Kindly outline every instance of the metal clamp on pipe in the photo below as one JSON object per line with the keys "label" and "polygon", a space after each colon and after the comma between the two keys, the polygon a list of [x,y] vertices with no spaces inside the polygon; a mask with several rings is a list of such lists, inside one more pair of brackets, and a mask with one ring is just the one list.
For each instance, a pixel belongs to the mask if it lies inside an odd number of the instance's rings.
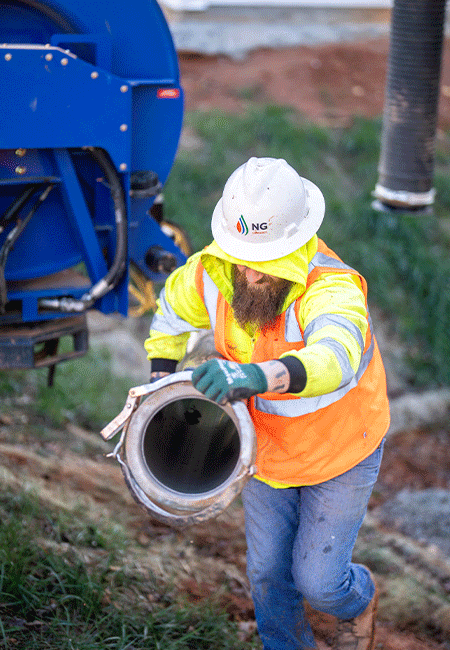
{"label": "metal clamp on pipe", "polygon": [[256,441],[254,427],[245,404],[238,401],[221,406],[208,399],[193,387],[191,381],[192,371],[181,371],[165,377],[154,383],[131,388],[124,409],[100,432],[104,439],[109,440],[122,430],[122,435],[111,455],[120,463],[126,483],[136,501],[151,515],[164,523],[175,526],[187,526],[207,520],[222,513],[240,493],[247,481],[255,472]]}

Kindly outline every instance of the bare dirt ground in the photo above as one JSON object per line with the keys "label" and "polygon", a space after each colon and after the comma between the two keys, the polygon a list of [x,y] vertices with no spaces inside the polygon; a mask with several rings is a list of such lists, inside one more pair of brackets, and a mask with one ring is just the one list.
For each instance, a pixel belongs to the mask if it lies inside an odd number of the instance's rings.
{"label": "bare dirt ground", "polygon": [[[255,630],[253,608],[245,572],[245,545],[243,513],[238,499],[217,519],[182,530],[173,529],[152,518],[137,505],[126,487],[118,464],[105,456],[112,444],[103,442],[97,432],[87,431],[70,422],[64,429],[54,429],[19,404],[9,406],[0,416],[0,483],[20,489],[32,489],[50,506],[69,510],[82,508],[89,521],[114,522],[123,525],[135,543],[124,560],[128,570],[141,574],[151,572],[162,585],[172,584],[177,596],[195,602],[210,598],[227,611],[230,618],[238,624],[242,638],[248,638]],[[389,438],[379,479],[368,512],[406,486],[416,489],[432,486],[450,488],[450,453],[447,433],[440,431],[408,431]],[[377,627],[376,650],[448,650],[449,646],[440,632],[436,638],[431,632],[418,633],[401,624],[385,609]],[[311,610],[310,614],[319,650],[330,650],[333,636],[334,620]],[[382,602],[385,577],[377,573],[377,566],[372,566],[381,590]],[[86,555],[85,562],[95,561],[93,549],[93,557]],[[406,571],[413,569],[413,564],[407,563]],[[34,433],[45,430],[45,435]]]}
{"label": "bare dirt ground", "polygon": [[[361,43],[331,44],[314,47],[302,46],[271,50],[261,50],[253,52],[243,61],[235,61],[223,56],[201,56],[186,52],[180,54],[181,77],[186,97],[187,110],[206,110],[214,108],[238,113],[247,106],[249,96],[252,102],[272,102],[277,104],[291,106],[309,118],[322,124],[336,126],[349,124],[353,115],[372,117],[381,115],[383,110],[389,42],[384,38]],[[450,45],[447,41],[444,46],[441,73],[441,89],[439,109],[439,125],[443,130],[450,127]]]}
{"label": "bare dirt ground", "polygon": [[[109,448],[95,432],[86,431],[71,423],[64,431],[48,430],[42,438],[30,434],[30,422],[26,411],[17,404],[10,407],[0,417],[0,479],[10,485],[34,487],[48,502],[64,507],[80,502],[90,516],[120,521],[131,531],[136,543],[136,552],[128,560],[136,567],[151,571],[162,580],[175,579],[176,588],[193,601],[214,597],[239,624],[243,638],[254,630],[253,610],[245,574],[245,545],[242,510],[237,502],[216,520],[182,531],[173,530],[152,519],[135,504],[125,485],[118,465],[104,456]],[[246,109],[249,100],[289,105],[320,124],[347,125],[354,115],[373,117],[382,113],[388,46],[386,39],[367,43],[290,48],[274,51],[257,51],[239,63],[223,57],[200,57],[185,52],[179,57],[187,110],[204,110],[215,108],[236,112]],[[447,432],[406,431],[391,438],[386,446],[384,464],[370,508],[393,496],[401,488],[444,487],[450,490],[450,452]],[[449,650],[448,642],[399,628],[387,617],[377,625],[376,650]],[[450,125],[450,47],[444,52],[439,124],[443,130]],[[329,649],[332,635],[332,621],[312,613],[320,650]]]}

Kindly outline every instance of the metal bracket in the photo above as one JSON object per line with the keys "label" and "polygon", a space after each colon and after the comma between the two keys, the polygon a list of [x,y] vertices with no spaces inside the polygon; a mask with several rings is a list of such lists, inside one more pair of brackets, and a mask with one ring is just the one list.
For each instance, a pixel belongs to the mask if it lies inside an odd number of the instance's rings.
{"label": "metal bracket", "polygon": [[164,377],[156,382],[133,387],[129,390],[127,399],[124,407],[120,413],[107,425],[100,431],[100,435],[106,440],[110,440],[114,436],[129,423],[131,417],[140,404],[141,398],[168,385],[182,381],[191,381],[192,371],[182,371]]}

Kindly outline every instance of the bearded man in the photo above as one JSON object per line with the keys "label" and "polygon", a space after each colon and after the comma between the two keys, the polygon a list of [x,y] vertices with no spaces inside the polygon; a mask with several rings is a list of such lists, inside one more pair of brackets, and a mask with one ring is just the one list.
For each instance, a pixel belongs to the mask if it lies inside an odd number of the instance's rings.
{"label": "bearded man", "polygon": [[385,435],[389,425],[389,411],[384,370],[368,310],[366,280],[344,262],[316,235],[325,213],[324,197],[318,187],[298,174],[284,159],[252,158],[229,177],[212,217],[213,242],[170,276],[161,295],[146,344],[153,379],[174,371],[184,354],[191,331],[212,328],[219,358],[206,361],[193,371],[192,382],[206,397],[220,403],[245,398],[257,436],[256,475],[248,481],[242,493],[246,522],[247,566],[258,629],[265,650],[311,650],[317,647],[302,604],[305,598],[314,609],[337,617],[335,650],[373,650],[377,593],[371,573],[366,567],[352,562],[352,552],[380,466]]}

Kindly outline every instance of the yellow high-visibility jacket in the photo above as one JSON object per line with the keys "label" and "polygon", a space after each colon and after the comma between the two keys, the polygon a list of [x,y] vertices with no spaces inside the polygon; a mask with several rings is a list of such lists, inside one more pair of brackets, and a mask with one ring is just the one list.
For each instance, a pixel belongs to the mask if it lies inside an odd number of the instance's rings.
{"label": "yellow high-visibility jacket", "polygon": [[[380,443],[389,425],[389,411],[384,370],[376,341],[372,331],[367,304],[367,286],[363,277],[345,264],[315,235],[307,244],[288,256],[269,262],[245,262],[227,255],[215,242],[192,257],[169,277],[161,294],[145,347],[149,358],[181,359],[184,355],[190,332],[199,329],[214,329],[217,351],[226,358],[243,363],[264,361],[289,355],[298,357],[305,367],[307,379],[305,387],[299,394],[266,394],[250,399],[249,408],[256,429],[258,449],[256,462],[259,478],[277,487],[318,483],[343,473],[371,454]],[[230,305],[233,293],[232,266],[238,263],[293,282],[275,326],[263,332],[248,327],[244,330],[235,321]]]}

